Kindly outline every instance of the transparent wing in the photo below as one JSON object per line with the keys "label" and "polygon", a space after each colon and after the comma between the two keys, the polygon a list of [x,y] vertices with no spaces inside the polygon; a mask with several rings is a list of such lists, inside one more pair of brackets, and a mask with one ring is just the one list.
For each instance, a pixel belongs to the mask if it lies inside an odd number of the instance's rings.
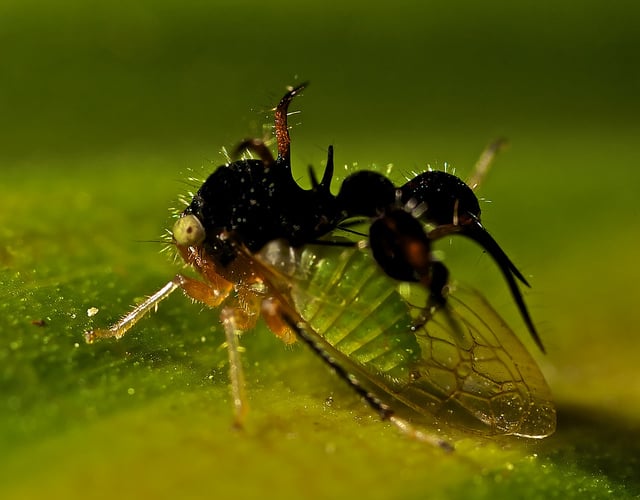
{"label": "transparent wing", "polygon": [[458,288],[449,295],[448,306],[426,317],[426,295],[419,286],[395,281],[382,272],[366,250],[333,246],[308,246],[298,250],[279,242],[272,242],[258,255],[259,260],[271,269],[269,283],[296,313],[329,353],[371,390],[390,403],[398,402],[443,424],[487,434],[512,434],[537,438],[549,435],[555,430],[555,412],[549,389],[537,365],[511,330],[477,291]]}

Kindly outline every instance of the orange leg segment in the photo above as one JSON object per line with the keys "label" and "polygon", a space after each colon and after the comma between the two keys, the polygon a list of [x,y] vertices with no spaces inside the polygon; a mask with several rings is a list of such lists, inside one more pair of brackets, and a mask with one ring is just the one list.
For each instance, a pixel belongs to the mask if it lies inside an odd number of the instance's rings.
{"label": "orange leg segment", "polygon": [[227,281],[228,287],[218,289],[191,278],[178,274],[160,289],[107,329],[91,329],[84,333],[86,342],[91,343],[100,338],[121,338],[139,321],[149,313],[157,308],[158,304],[179,288],[183,289],[186,294],[192,298],[212,307],[218,306],[228,295],[233,287]]}

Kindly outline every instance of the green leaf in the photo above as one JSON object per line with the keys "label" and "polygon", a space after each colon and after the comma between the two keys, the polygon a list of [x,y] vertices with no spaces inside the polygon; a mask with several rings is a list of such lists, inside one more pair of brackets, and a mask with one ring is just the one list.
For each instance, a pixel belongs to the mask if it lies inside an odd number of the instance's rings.
{"label": "green leaf", "polygon": [[[226,497],[331,498],[627,498],[640,496],[640,380],[636,364],[640,345],[636,315],[640,269],[637,263],[639,174],[637,65],[637,7],[587,2],[579,7],[534,7],[496,2],[366,4],[360,1],[334,8],[293,3],[144,2],[133,5],[58,2],[4,2],[1,9],[0,158],[0,498]],[[159,239],[180,194],[198,187],[188,176],[204,177],[225,158],[217,152],[247,136],[260,136],[267,112],[296,73],[313,83],[295,108],[304,111],[292,129],[293,160],[302,183],[309,162],[319,168],[329,142],[336,145],[336,165],[396,163],[395,177],[449,162],[463,178],[486,143],[504,133],[511,143],[480,190],[485,225],[533,283],[525,297],[549,354],[545,357],[535,351],[494,265],[476,246],[457,240],[439,245],[454,275],[480,289],[527,343],[548,378],[558,409],[558,433],[545,440],[463,438],[451,455],[410,440],[375,415],[304,346],[286,347],[262,325],[241,338],[251,408],[244,431],[233,429],[225,349],[217,314],[176,294],[122,340],[85,345],[82,333],[88,327],[109,325],[134,303],[166,283],[181,267],[160,253]]]}

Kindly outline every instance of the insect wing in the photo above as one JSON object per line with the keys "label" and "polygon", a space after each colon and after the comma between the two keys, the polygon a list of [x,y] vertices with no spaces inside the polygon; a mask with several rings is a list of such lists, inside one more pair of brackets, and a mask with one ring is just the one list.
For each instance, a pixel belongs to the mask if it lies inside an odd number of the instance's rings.
{"label": "insect wing", "polygon": [[448,297],[448,310],[442,309],[416,330],[416,337],[422,349],[422,358],[415,368],[418,374],[403,392],[403,397],[412,402],[426,401],[438,416],[448,419],[450,414],[463,427],[489,434],[510,434],[540,439],[553,433],[556,425],[556,415],[549,387],[536,363],[512,331],[478,291],[458,286]]}
{"label": "insect wing", "polygon": [[425,319],[426,298],[420,286],[395,281],[380,270],[367,250],[329,245],[311,245],[295,250],[281,241],[275,241],[266,246],[257,258],[270,269],[269,284],[297,317],[296,322],[313,335],[321,348],[364,386],[393,407],[399,402],[438,423],[487,434],[511,434],[540,438],[555,431],[555,412],[548,387],[537,365],[510,329],[478,292],[459,288],[450,294],[447,306]]}

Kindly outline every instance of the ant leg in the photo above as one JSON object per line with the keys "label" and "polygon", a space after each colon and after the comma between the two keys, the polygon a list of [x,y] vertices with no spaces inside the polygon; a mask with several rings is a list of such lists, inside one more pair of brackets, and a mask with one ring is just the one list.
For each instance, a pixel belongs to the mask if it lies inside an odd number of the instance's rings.
{"label": "ant leg", "polygon": [[434,259],[431,263],[431,269],[428,286],[429,292],[429,300],[435,307],[442,307],[446,305],[446,298],[444,294],[446,288],[449,283],[449,272],[446,266],[441,262]]}
{"label": "ant leg", "polygon": [[280,313],[277,301],[272,297],[268,297],[262,300],[261,309],[262,316],[270,330],[286,344],[293,344],[296,340],[296,336],[284,319]]}
{"label": "ant leg", "polygon": [[466,183],[473,191],[482,183],[490,167],[498,153],[507,145],[507,140],[503,138],[499,138],[491,143],[485,148],[476,162],[471,176]]}
{"label": "ant leg", "polygon": [[410,214],[401,209],[394,209],[383,215],[374,221],[369,228],[369,244],[374,258],[388,276],[400,281],[418,282],[430,287],[430,277],[432,266],[434,260],[431,251],[431,243],[420,222]]}
{"label": "ant leg", "polygon": [[454,445],[434,435],[425,432],[411,425],[411,423],[404,419],[395,415],[391,415],[388,420],[395,425],[399,430],[410,438],[439,448],[446,452],[451,452],[455,451]]}
{"label": "ant leg", "polygon": [[[247,300],[251,299],[251,295],[244,299],[245,306],[226,307],[222,310],[220,318],[223,325],[229,362],[229,378],[234,410],[234,425],[238,428],[242,428],[248,409],[245,387],[245,380],[240,357],[240,347],[238,339],[243,330],[250,328],[254,325],[257,317],[252,308],[253,304]],[[181,285],[185,293],[192,298],[212,307],[219,305],[229,295],[230,289],[220,292],[199,281],[179,275],[181,280]]]}
{"label": "ant leg", "polygon": [[275,160],[271,152],[262,139],[246,139],[236,146],[233,152],[233,158],[236,158],[240,156],[242,152],[246,150],[255,154],[262,160],[266,167],[269,167],[275,163]]}
{"label": "ant leg", "polygon": [[218,307],[227,297],[231,291],[231,287],[221,289],[215,288],[201,281],[179,274],[174,278],[187,296],[212,308]]}
{"label": "ant leg", "polygon": [[277,141],[278,155],[278,159],[284,159],[288,165],[290,156],[290,137],[288,127],[288,109],[289,105],[295,96],[299,94],[309,83],[305,82],[293,88],[289,88],[289,90],[281,100],[275,110],[275,132]]}
{"label": "ant leg", "polygon": [[449,282],[449,272],[444,264],[434,259],[431,249],[430,233],[426,234],[421,224],[410,214],[402,210],[393,210],[372,223],[370,230],[370,244],[374,258],[386,273],[395,280],[418,283],[428,291],[428,301],[421,314],[416,321],[416,325],[421,325],[428,322],[435,310],[443,311],[447,320],[454,331],[460,332],[460,326],[454,321],[447,303],[446,293]]}
{"label": "ant leg", "polygon": [[124,316],[117,322],[107,329],[93,329],[89,330],[84,333],[85,339],[87,343],[93,343],[96,339],[112,337],[118,339],[125,335],[136,323],[152,310],[156,309],[159,302],[163,300],[180,287],[179,282],[174,278],[130,312]]}
{"label": "ant leg", "polygon": [[238,315],[243,313],[238,309],[227,307],[222,310],[221,319],[225,332],[226,344],[229,361],[229,378],[234,411],[234,425],[238,428],[242,428],[248,409],[248,404],[246,394],[244,373],[242,367],[240,355],[240,347],[238,338],[242,331],[239,326]]}
{"label": "ant leg", "polygon": [[444,307],[446,303],[445,291],[449,281],[449,272],[445,265],[434,258],[431,249],[431,233],[427,234],[417,219],[403,210],[393,210],[373,222],[370,228],[370,245],[374,257],[383,270],[392,278],[402,281],[419,283],[429,290],[429,307]]}
{"label": "ant leg", "polygon": [[85,339],[87,343],[93,343],[95,340],[103,338],[114,338],[119,339],[125,335],[136,323],[153,310],[157,309],[159,303],[173,293],[176,289],[181,288],[190,297],[211,307],[216,307],[225,299],[230,290],[222,290],[215,289],[206,284],[179,274],[160,289],[110,327],[105,329],[93,329],[89,330],[84,333]]}

